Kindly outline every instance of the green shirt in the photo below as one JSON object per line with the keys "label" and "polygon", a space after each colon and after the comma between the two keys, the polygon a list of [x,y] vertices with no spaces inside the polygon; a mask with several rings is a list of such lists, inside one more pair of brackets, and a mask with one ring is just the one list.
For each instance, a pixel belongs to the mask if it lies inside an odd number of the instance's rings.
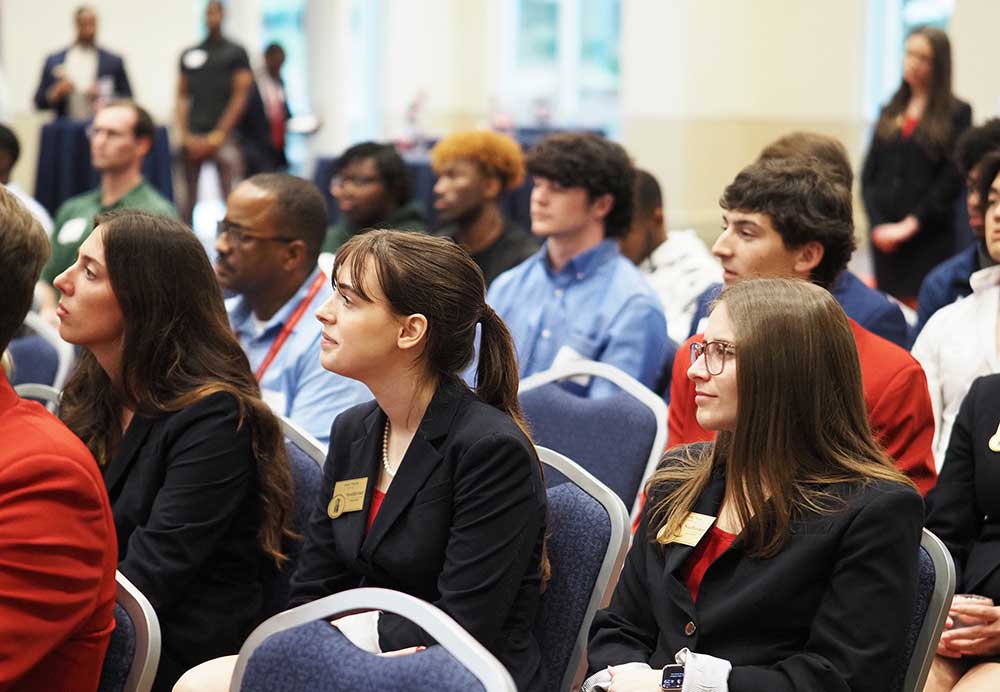
{"label": "green shirt", "polygon": [[144,180],[113,204],[107,207],[101,205],[101,187],[69,199],[60,206],[55,217],[51,256],[42,273],[42,280],[52,285],[55,278],[75,263],[80,247],[93,229],[94,217],[101,213],[121,209],[134,209],[167,216],[174,218],[179,218],[174,205],[157,192],[153,187]]}

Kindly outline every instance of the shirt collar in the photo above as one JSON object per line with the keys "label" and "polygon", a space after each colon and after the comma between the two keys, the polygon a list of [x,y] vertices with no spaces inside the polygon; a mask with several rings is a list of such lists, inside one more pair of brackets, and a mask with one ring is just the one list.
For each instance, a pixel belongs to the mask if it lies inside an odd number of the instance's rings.
{"label": "shirt collar", "polygon": [[557,272],[553,270],[549,262],[547,249],[548,241],[546,241],[535,255],[536,261],[540,261],[548,274],[553,277],[562,276],[583,280],[599,269],[602,265],[620,255],[616,239],[604,240],[570,259],[562,269]]}
{"label": "shirt collar", "polygon": [[[138,184],[112,204],[108,206],[101,205],[101,211],[107,211],[116,210],[126,206],[134,206],[131,203],[135,196],[141,193],[145,188],[147,184],[143,177]],[[101,198],[101,188],[97,187],[96,192],[99,205]]]}
{"label": "shirt collar", "polygon": [[995,265],[976,271],[971,275],[969,280],[973,293],[979,293],[987,289],[1000,285],[1000,265]]}
{"label": "shirt collar", "polygon": [[250,306],[244,296],[240,295],[236,301],[232,313],[231,320],[234,330],[241,336],[248,336],[255,337],[264,335],[282,327],[307,294],[311,285],[321,270],[317,266],[292,297],[265,323],[264,328],[259,335],[256,331]]}

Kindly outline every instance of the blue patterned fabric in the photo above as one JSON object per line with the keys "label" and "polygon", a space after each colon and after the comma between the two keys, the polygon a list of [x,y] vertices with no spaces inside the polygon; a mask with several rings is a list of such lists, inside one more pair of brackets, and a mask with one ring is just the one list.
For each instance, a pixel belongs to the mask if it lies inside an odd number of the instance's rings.
{"label": "blue patterned fabric", "polygon": [[[520,393],[519,399],[535,444],[550,448],[572,459],[619,495],[626,507],[631,507],[635,500],[656,433],[657,422],[653,413],[647,406],[622,390],[608,397],[591,399],[575,395],[556,382]],[[547,468],[546,479],[549,488],[565,480],[559,474]]]}
{"label": "blue patterned fabric", "polygon": [[121,605],[116,603],[114,612],[115,618],[115,629],[112,634],[105,658],[99,683],[98,692],[123,692],[136,652],[136,634],[133,621],[129,615]]}
{"label": "blue patterned fabric", "polygon": [[14,386],[30,383],[53,385],[55,380],[59,364],[59,357],[55,347],[39,335],[30,335],[13,339],[8,346],[8,350],[14,365],[13,377],[9,381]]}
{"label": "blue patterned fabric", "polygon": [[594,614],[587,611],[596,581],[611,538],[611,521],[604,507],[574,484],[566,483],[548,490],[548,531],[547,552],[551,564],[552,576],[542,597],[542,605],[535,632],[541,647],[546,678],[551,689],[557,689],[569,664],[573,646],[583,626],[589,629],[589,621]]}
{"label": "blue patterned fabric", "polygon": [[475,692],[485,689],[476,677],[440,646],[432,646],[422,652],[395,658],[379,657],[357,648],[336,629],[323,621],[317,621],[275,634],[263,642],[249,660],[240,692],[386,692],[390,690],[405,690],[409,692]]}
{"label": "blue patterned fabric", "polygon": [[[285,442],[294,486],[293,501],[293,529],[298,535],[303,536],[317,494],[322,486],[322,470],[314,459],[286,438]],[[290,578],[295,569],[302,544],[302,539],[295,540],[286,538],[282,549],[289,558],[280,571],[275,573],[265,595],[264,604],[263,619],[286,609],[290,593]]]}
{"label": "blue patterned fabric", "polygon": [[921,545],[919,558],[917,599],[906,640],[897,671],[893,678],[892,685],[888,688],[888,692],[905,692],[903,686],[908,667],[914,655],[917,642],[925,619],[936,582],[936,576],[934,564],[928,552]]}

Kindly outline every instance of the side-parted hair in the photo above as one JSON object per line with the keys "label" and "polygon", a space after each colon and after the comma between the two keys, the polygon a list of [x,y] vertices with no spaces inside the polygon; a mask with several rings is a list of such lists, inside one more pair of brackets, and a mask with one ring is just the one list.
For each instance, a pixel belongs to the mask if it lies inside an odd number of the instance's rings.
{"label": "side-parted hair", "polygon": [[313,267],[319,255],[327,232],[327,212],[325,203],[322,195],[312,182],[284,173],[259,173],[245,180],[275,197],[276,203],[271,212],[272,220],[276,221],[285,234],[304,241]]}
{"label": "side-parted hair", "polygon": [[431,151],[431,163],[435,172],[439,173],[447,165],[457,160],[473,160],[485,175],[496,177],[500,180],[505,191],[510,191],[518,187],[524,180],[524,156],[519,144],[510,137],[488,130],[472,130],[452,134],[441,140]]}
{"label": "side-parted hair", "polygon": [[35,285],[50,254],[50,245],[47,235],[37,220],[21,203],[15,196],[0,185],[0,307],[0,352],[4,351],[21,325],[32,304]]}
{"label": "side-parted hair", "polygon": [[789,279],[749,279],[725,288],[714,305],[725,305],[733,327],[737,362],[737,423],[733,432],[719,432],[715,443],[701,447],[701,455],[686,447],[669,450],[647,486],[651,504],[648,537],[653,542],[663,526],[668,535],[679,529],[716,469],[726,469],[726,497],[732,501],[743,528],[749,555],[771,557],[780,550],[789,533],[791,522],[809,513],[835,512],[841,500],[826,486],[843,483],[862,485],[877,479],[914,486],[895,466],[872,436],[863,395],[860,365],[854,338],[844,311],[828,291],[805,281]]}
{"label": "side-parted hair", "polygon": [[796,131],[783,136],[771,143],[760,154],[757,160],[768,159],[782,159],[802,157],[812,157],[828,165],[833,176],[850,190],[853,184],[853,172],[850,162],[848,152],[841,141],[833,137],[812,132]]}
{"label": "side-parted hair", "polygon": [[527,170],[530,175],[551,180],[565,187],[583,187],[592,201],[608,193],[613,199],[613,207],[604,219],[606,238],[619,237],[627,231],[632,221],[633,207],[634,168],[628,154],[622,146],[594,133],[561,132],[544,137],[527,155]]}
{"label": "side-parted hair", "polygon": [[823,257],[812,273],[811,281],[825,287],[829,286],[846,267],[855,246],[851,191],[832,175],[829,166],[814,158],[795,157],[786,159],[761,159],[744,168],[726,188],[720,200],[720,206],[725,210],[767,214],[787,248],[797,249],[812,241],[818,241],[824,248]]}
{"label": "side-parted hair", "polygon": [[990,153],[1000,151],[1000,118],[991,118],[979,126],[974,126],[964,131],[957,141],[955,151],[955,161],[964,175],[968,176],[983,160]]}
{"label": "side-parted hair", "polygon": [[279,421],[260,397],[260,390],[243,350],[230,327],[221,292],[207,256],[196,236],[178,220],[131,210],[98,215],[94,223],[102,228],[105,257],[111,286],[124,318],[120,382],[115,385],[90,352],[86,350],[64,391],[59,415],[71,430],[85,442],[101,466],[106,465],[121,437],[120,415],[124,405],[146,416],[161,416],[179,411],[212,394],[225,391],[239,403],[240,425],[251,425],[254,455],[256,459],[261,510],[260,545],[280,564],[285,558],[281,550],[282,537],[291,535],[289,527],[292,492],[292,480]]}
{"label": "side-parted hair", "polygon": [[[930,95],[925,112],[914,132],[915,139],[922,144],[930,154],[943,158],[951,155],[952,129],[951,117],[959,102],[952,93],[952,64],[950,40],[945,32],[934,27],[922,26],[911,31],[907,38],[917,35],[925,37],[931,46],[933,56]],[[904,115],[912,94],[910,85],[903,78],[898,88],[881,112],[876,127],[876,137],[885,141],[894,137],[900,132]]]}
{"label": "side-parted hair", "polygon": [[408,170],[405,163],[393,145],[366,141],[354,145],[345,150],[336,161],[334,173],[338,174],[349,164],[354,161],[370,158],[374,161],[380,180],[398,207],[407,203],[412,198],[412,187]]}

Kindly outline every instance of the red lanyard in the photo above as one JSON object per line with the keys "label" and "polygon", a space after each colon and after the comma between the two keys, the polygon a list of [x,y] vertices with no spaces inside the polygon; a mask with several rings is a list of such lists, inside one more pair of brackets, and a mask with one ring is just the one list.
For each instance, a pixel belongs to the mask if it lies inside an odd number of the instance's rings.
{"label": "red lanyard", "polygon": [[315,297],[326,280],[325,276],[321,270],[312,282],[306,295],[285,323],[256,372],[255,376],[258,382],[262,381],[265,373],[276,357],[287,340],[294,328],[301,319],[311,302]]}

